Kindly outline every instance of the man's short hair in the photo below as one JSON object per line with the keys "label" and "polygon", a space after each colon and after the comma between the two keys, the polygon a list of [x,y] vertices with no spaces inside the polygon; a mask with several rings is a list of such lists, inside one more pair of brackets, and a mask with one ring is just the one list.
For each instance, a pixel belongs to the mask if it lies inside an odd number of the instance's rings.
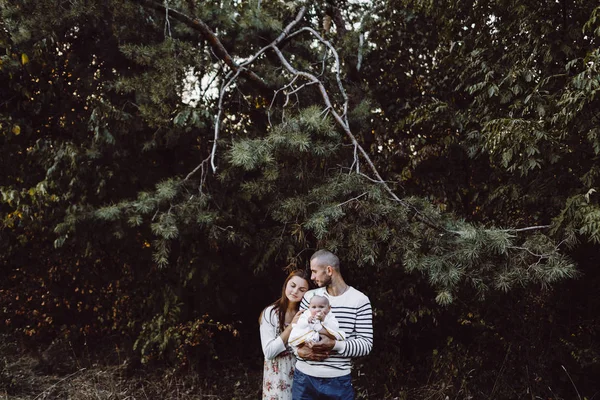
{"label": "man's short hair", "polygon": [[340,268],[340,264],[339,259],[336,255],[331,252],[327,250],[319,250],[311,256],[310,262],[316,259],[319,266],[330,266],[339,272]]}

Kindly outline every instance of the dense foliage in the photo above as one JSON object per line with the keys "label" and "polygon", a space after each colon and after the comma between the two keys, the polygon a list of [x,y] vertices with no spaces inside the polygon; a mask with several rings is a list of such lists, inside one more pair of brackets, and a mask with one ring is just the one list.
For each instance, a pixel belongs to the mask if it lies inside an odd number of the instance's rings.
{"label": "dense foliage", "polygon": [[226,369],[231,358],[260,370],[257,317],[261,309],[278,295],[285,270],[304,267],[312,251],[325,246],[341,256],[345,279],[369,295],[375,307],[375,348],[372,356],[356,362],[357,391],[362,398],[519,398],[593,396],[597,390],[599,322],[593,311],[600,301],[596,263],[600,233],[598,194],[600,136],[598,116],[600,9],[587,1],[538,2],[530,1],[420,1],[400,0],[307,2],[99,0],[79,1],[22,0],[15,2],[0,1],[0,145],[2,149],[0,185],[0,303],[4,311],[2,330],[19,337],[24,346],[41,347],[60,340],[113,342],[144,363],[203,369],[207,364]]}

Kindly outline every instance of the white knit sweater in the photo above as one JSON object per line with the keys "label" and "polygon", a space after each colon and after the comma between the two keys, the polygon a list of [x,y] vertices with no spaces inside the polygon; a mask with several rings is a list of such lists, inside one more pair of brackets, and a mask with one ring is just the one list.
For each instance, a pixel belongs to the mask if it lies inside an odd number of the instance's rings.
{"label": "white knit sweater", "polygon": [[349,374],[351,370],[351,359],[369,354],[373,345],[372,309],[368,296],[350,286],[342,295],[332,296],[327,293],[326,288],[320,288],[307,292],[302,301],[300,309],[308,309],[308,300],[315,294],[327,297],[331,306],[331,311],[339,322],[340,328],[345,334],[346,340],[342,341],[337,341],[329,357],[322,361],[314,361],[299,359],[296,365],[297,369],[309,376],[326,378],[343,376]]}

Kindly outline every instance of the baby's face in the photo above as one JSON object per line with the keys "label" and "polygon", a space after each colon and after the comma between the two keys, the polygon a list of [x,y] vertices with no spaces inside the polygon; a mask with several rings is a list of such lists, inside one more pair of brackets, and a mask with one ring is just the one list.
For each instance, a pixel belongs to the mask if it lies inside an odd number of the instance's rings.
{"label": "baby's face", "polygon": [[324,315],[325,315],[329,312],[330,308],[329,302],[323,297],[318,296],[314,296],[309,304],[309,310],[311,311],[311,315],[314,316],[318,313],[321,312],[323,316]]}

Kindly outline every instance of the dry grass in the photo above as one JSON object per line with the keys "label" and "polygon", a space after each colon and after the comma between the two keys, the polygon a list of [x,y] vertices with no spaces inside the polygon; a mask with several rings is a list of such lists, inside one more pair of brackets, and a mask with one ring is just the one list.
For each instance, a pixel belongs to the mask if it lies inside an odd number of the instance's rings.
{"label": "dry grass", "polygon": [[5,337],[0,337],[0,400],[56,400],[60,399],[77,400],[148,400],[153,399],[176,400],[230,400],[255,399],[260,397],[260,385],[262,378],[262,371],[249,372],[241,366],[235,366],[226,372],[216,372],[208,370],[201,373],[176,374],[171,371],[149,371],[145,369],[131,370],[126,361],[118,364],[103,364],[86,359],[74,358],[74,352],[69,352],[68,348],[59,346],[52,360],[48,360],[48,355],[35,356],[18,354],[17,346]]}

